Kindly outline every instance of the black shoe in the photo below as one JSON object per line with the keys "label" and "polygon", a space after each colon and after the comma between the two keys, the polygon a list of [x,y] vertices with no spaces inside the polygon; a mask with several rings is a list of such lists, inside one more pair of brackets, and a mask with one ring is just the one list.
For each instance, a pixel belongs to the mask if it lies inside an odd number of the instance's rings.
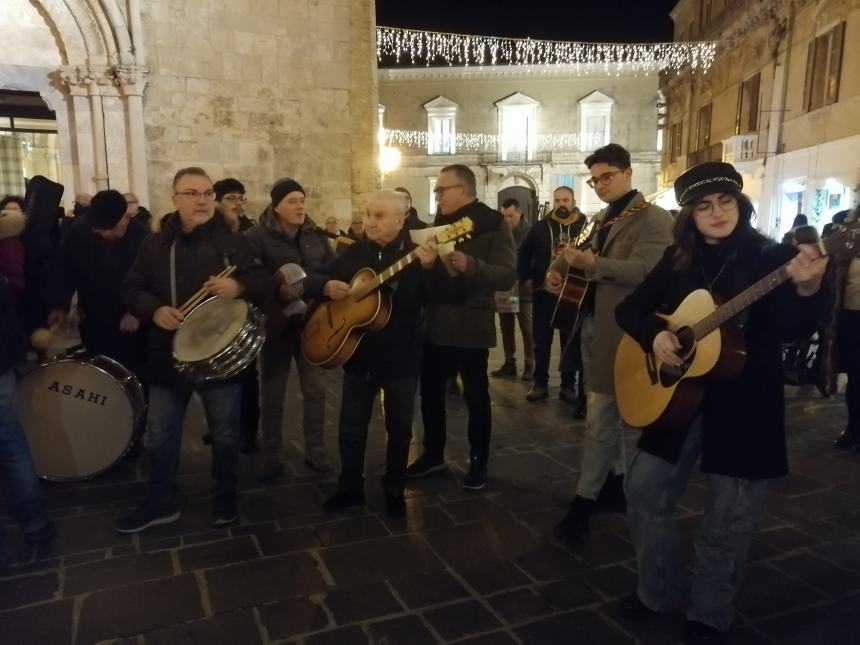
{"label": "black shoe", "polygon": [[168,524],[178,521],[181,513],[177,508],[170,508],[166,509],[154,506],[148,502],[144,502],[143,504],[127,515],[122,517],[115,522],[114,526],[114,530],[119,533],[126,534],[139,532],[154,526]]}
{"label": "black shoe", "polygon": [[834,447],[838,450],[849,450],[856,449],[858,443],[856,434],[849,432],[847,428],[840,433],[840,434],[834,442]]}
{"label": "black shoe", "polygon": [[589,537],[589,521],[596,504],[594,500],[576,496],[571,503],[565,517],[553,529],[553,536],[573,546],[581,546],[587,544]]}
{"label": "black shoe", "polygon": [[626,499],[623,488],[624,480],[624,475],[615,475],[610,472],[597,497],[594,513],[605,512],[609,512],[626,513]]}
{"label": "black shoe", "polygon": [[212,516],[211,525],[217,527],[224,527],[232,525],[238,522],[238,513],[235,501],[229,501],[216,504]]}
{"label": "black shoe", "polygon": [[621,600],[619,604],[619,612],[624,619],[635,621],[647,620],[657,616],[659,612],[652,610],[643,603],[635,591]]}
{"label": "black shoe", "polygon": [[46,543],[54,539],[57,534],[56,526],[52,520],[48,519],[43,527],[24,534],[24,539],[27,544],[32,546]]}
{"label": "black shoe", "polygon": [[517,376],[516,362],[509,362],[505,361],[498,369],[491,372],[491,376],[498,377]]}
{"label": "black shoe", "polygon": [[364,492],[355,493],[339,490],[322,504],[325,511],[331,513],[357,506],[362,506],[365,502]]}
{"label": "black shoe", "polygon": [[487,469],[486,464],[476,459],[472,459],[469,470],[466,475],[463,482],[463,488],[467,490],[481,490],[486,486],[487,476]]}
{"label": "black shoe", "polygon": [[549,394],[547,387],[535,384],[529,391],[526,395],[526,399],[531,402],[547,399]]}
{"label": "black shoe", "polygon": [[587,403],[585,397],[579,397],[574,404],[573,411],[573,418],[580,420],[585,418],[587,413]]}
{"label": "black shoe", "polygon": [[443,470],[447,467],[443,458],[434,457],[424,453],[408,466],[406,472],[408,478],[420,478],[435,472]]}
{"label": "black shoe", "polygon": [[687,621],[685,632],[685,645],[692,645],[707,644],[720,645],[725,642],[725,636],[723,632],[707,624],[696,621]]}
{"label": "black shoe", "polygon": [[564,401],[568,403],[574,404],[578,399],[575,389],[566,385],[559,390],[559,398]]}
{"label": "black shoe", "polygon": [[391,518],[402,518],[406,516],[406,503],[403,493],[397,494],[390,494],[386,493],[385,498],[386,515]]}

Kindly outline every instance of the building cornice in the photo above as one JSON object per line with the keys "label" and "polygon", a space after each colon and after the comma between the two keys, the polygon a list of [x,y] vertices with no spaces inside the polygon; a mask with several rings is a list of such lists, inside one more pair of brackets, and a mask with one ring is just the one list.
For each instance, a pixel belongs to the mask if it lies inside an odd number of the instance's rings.
{"label": "building cornice", "polygon": [[605,79],[622,77],[627,78],[647,77],[658,79],[658,72],[645,72],[641,69],[634,71],[633,65],[613,63],[607,71],[595,71],[591,65],[557,65],[553,64],[541,65],[451,66],[412,68],[379,68],[378,73],[379,81],[469,80],[474,79],[539,78],[574,78]]}

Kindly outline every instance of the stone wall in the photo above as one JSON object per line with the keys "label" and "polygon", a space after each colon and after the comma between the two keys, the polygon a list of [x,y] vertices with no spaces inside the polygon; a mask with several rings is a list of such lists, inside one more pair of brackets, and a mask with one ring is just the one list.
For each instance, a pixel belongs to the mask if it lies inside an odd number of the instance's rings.
{"label": "stone wall", "polygon": [[375,51],[373,46],[374,6],[369,0],[232,0],[225,2],[198,0],[144,0],[143,25],[147,44],[150,85],[145,98],[146,135],[153,206],[157,213],[169,209],[170,179],[178,168],[189,165],[203,165],[215,178],[234,176],[249,188],[249,213],[256,215],[264,206],[273,180],[289,175],[300,181],[308,192],[310,213],[319,221],[332,212],[345,222],[353,211],[363,208],[362,197],[379,183],[375,165],[376,104]]}

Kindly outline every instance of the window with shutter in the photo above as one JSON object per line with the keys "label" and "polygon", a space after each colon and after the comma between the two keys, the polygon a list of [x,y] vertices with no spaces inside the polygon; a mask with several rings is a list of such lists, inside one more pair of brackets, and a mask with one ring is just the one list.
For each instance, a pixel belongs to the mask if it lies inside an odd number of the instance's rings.
{"label": "window with shutter", "polygon": [[844,43],[845,22],[836,26],[831,33],[831,42],[826,90],[825,105],[829,105],[837,102],[838,98]]}

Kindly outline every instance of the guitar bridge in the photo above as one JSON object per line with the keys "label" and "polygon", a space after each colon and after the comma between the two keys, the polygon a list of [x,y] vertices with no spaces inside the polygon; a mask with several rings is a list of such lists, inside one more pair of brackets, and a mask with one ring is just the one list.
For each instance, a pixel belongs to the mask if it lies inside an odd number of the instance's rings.
{"label": "guitar bridge", "polygon": [[653,386],[658,382],[658,372],[655,359],[653,353],[646,353],[646,370],[650,381]]}

